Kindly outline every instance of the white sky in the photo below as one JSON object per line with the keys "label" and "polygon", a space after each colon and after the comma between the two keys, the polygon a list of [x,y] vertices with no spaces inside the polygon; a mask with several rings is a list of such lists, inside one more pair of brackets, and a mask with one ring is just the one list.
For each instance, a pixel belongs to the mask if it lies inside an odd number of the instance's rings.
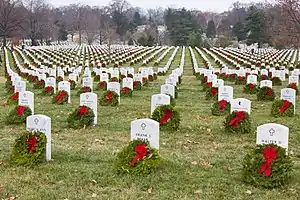
{"label": "white sky", "polygon": [[[140,7],[143,9],[161,7],[168,7],[179,8],[184,7],[189,9],[193,9],[194,8],[198,10],[204,11],[208,11],[219,12],[227,11],[232,4],[233,3],[237,1],[237,0],[127,0],[132,6],[136,7]],[[87,4],[93,6],[101,6],[108,5],[110,1],[111,0],[48,0],[49,3],[55,6],[61,6],[70,4],[74,3],[75,4],[79,3],[83,4]],[[239,0],[241,3],[259,2],[263,0]]]}

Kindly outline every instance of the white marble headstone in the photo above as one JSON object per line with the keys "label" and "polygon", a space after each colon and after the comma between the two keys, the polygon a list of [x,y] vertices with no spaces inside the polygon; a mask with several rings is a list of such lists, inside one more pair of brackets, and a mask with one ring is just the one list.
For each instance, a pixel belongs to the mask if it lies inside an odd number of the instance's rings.
{"label": "white marble headstone", "polygon": [[167,84],[163,84],[165,85],[161,85],[161,94],[171,95],[175,100],[175,87],[173,85]]}
{"label": "white marble headstone", "polygon": [[66,91],[68,94],[68,103],[71,103],[71,93],[70,86],[70,82],[66,81],[62,81],[58,83],[58,90],[61,91]]}
{"label": "white marble headstone", "polygon": [[214,79],[212,82],[212,87],[218,88],[222,86],[224,86],[224,80],[220,79]]}
{"label": "white marble headstone", "polygon": [[53,77],[49,77],[47,78],[46,79],[45,84],[45,88],[51,86],[53,87],[54,91],[55,94],[56,92],[56,79]]}
{"label": "white marble headstone", "polygon": [[281,90],[281,95],[280,99],[283,100],[284,100],[288,101],[294,105],[294,114],[296,110],[296,90],[295,90],[291,88],[285,88]]}
{"label": "white marble headstone", "polygon": [[126,87],[131,89],[132,91],[133,89],[133,79],[131,78],[124,78],[122,81],[122,85],[124,89]]}
{"label": "white marble headstone", "polygon": [[156,95],[152,95],[151,100],[151,116],[152,114],[157,107],[164,105],[169,105],[170,103],[170,96],[163,94],[154,94]]}
{"label": "white marble headstone", "polygon": [[250,116],[251,112],[251,101],[247,99],[243,98],[236,98],[238,99],[234,99],[230,102],[231,104],[231,113],[235,111],[240,112],[238,111],[243,111],[248,113]]}
{"label": "white marble headstone", "polygon": [[23,91],[25,92],[20,92],[19,94],[18,105],[21,106],[25,106],[30,108],[32,112],[33,115],[34,113],[34,93],[33,93],[29,91]]}
{"label": "white marble headstone", "polygon": [[260,83],[260,88],[265,87],[273,88],[272,87],[272,81],[268,80],[262,80]]}
{"label": "white marble headstone", "polygon": [[14,90],[15,93],[20,92],[18,93],[26,91],[26,82],[24,81],[20,81],[22,80],[18,81],[15,83],[14,89],[15,91]]}
{"label": "white marble headstone", "polygon": [[93,79],[90,77],[87,77],[83,78],[82,82],[83,80],[83,87],[87,87],[91,88],[92,92],[93,90]]}
{"label": "white marble headstone", "polygon": [[257,85],[257,76],[255,75],[249,75],[247,78],[247,84],[250,84]]}
{"label": "white marble headstone", "polygon": [[229,86],[222,86],[218,88],[218,101],[225,100],[228,102],[231,102],[233,99],[233,87]]}
{"label": "white marble headstone", "polygon": [[94,118],[94,125],[97,125],[97,112],[98,114],[97,109],[98,101],[97,94],[89,92],[87,93],[82,93],[80,96],[80,106],[86,106],[92,109],[94,113],[95,117]]}
{"label": "white marble headstone", "polygon": [[116,92],[119,96],[118,100],[120,105],[120,83],[116,82],[109,82],[107,85],[107,90],[110,91]]}

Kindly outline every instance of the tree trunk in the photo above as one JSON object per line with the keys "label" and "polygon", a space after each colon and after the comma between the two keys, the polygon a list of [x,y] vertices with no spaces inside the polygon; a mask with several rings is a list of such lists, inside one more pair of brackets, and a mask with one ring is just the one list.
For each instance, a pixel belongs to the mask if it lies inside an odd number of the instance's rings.
{"label": "tree trunk", "polygon": [[82,41],[82,36],[80,28],[79,30],[79,45],[81,45]]}
{"label": "tree trunk", "polygon": [[7,43],[6,35],[4,35],[3,38],[3,46],[5,47]]}

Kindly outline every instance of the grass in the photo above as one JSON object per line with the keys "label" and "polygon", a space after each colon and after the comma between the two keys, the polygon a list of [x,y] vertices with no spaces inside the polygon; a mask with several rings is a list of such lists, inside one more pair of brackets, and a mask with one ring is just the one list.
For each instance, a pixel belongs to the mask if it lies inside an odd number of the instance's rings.
{"label": "grass", "polygon": [[[163,161],[163,167],[158,172],[145,177],[116,174],[113,168],[116,153],[128,144],[130,137],[130,122],[138,118],[145,118],[150,117],[150,96],[160,92],[160,85],[164,83],[165,77],[161,77],[156,81],[151,83],[140,91],[135,91],[133,98],[122,98],[120,107],[98,107],[98,127],[84,130],[76,130],[68,129],[66,120],[68,115],[79,105],[79,97],[72,91],[72,104],[61,106],[51,104],[51,97],[40,96],[41,90],[33,90],[31,84],[27,84],[28,90],[35,92],[35,112],[49,116],[52,120],[52,135],[53,161],[31,168],[17,167],[9,164],[9,159],[15,138],[24,130],[25,126],[7,126],[4,122],[7,114],[14,107],[5,105],[0,107],[0,124],[2,128],[0,135],[0,199],[8,199],[15,196],[22,200],[71,200],[110,199],[114,200],[125,199],[221,199],[281,199],[300,199],[299,161],[300,129],[299,109],[295,118],[271,118],[269,115],[272,103],[262,103],[256,101],[256,96],[242,94],[242,86],[234,86],[234,98],[240,97],[249,98],[252,102],[253,133],[246,135],[235,135],[224,133],[222,125],[225,117],[216,117],[211,115],[210,106],[212,102],[205,100],[205,93],[201,92],[200,81],[193,77],[189,51],[186,48],[184,74],[180,88],[179,97],[176,101],[177,108],[181,114],[181,125],[179,130],[175,132],[161,132],[160,139],[160,151]],[[293,152],[292,156],[294,163],[294,177],[290,185],[283,188],[268,190],[244,184],[241,179],[242,160],[247,151],[255,146],[255,128],[259,125],[270,122],[279,123],[290,127],[290,135],[289,150]],[[169,73],[178,66],[182,51],[178,51]],[[2,106],[8,97],[3,88],[0,92],[0,101]],[[274,87],[278,97],[282,87]],[[297,109],[300,105],[299,96],[297,98]],[[167,61],[169,57],[167,56],[162,63]],[[96,91],[99,96],[103,93]],[[225,84],[232,85],[229,81]],[[287,85],[286,81],[283,85]]]}

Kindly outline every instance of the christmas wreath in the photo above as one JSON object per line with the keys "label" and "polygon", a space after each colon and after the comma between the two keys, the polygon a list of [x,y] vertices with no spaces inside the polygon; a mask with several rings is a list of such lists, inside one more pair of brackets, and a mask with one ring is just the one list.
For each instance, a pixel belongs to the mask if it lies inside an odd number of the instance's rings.
{"label": "christmas wreath", "polygon": [[231,81],[233,82],[236,81],[237,77],[237,75],[235,74],[230,74],[228,78],[230,82]]}
{"label": "christmas wreath", "polygon": [[28,81],[31,83],[36,83],[38,79],[38,77],[36,76],[28,76]]}
{"label": "christmas wreath", "polygon": [[158,150],[155,149],[150,147],[148,142],[147,142],[140,140],[134,140],[132,141],[131,141],[127,147],[126,147],[120,152],[117,155],[115,166],[116,171],[119,173],[126,174],[126,173],[130,174],[139,175],[147,175],[156,171],[157,169],[161,164],[161,158],[159,154]]}
{"label": "christmas wreath", "polygon": [[52,86],[48,86],[43,90],[42,94],[46,95],[51,96],[54,94],[54,88]]}
{"label": "christmas wreath", "polygon": [[9,124],[20,124],[25,123],[28,116],[32,115],[32,112],[30,108],[26,106],[16,106],[9,114],[7,118],[6,119],[6,123]]}
{"label": "christmas wreath", "polygon": [[17,104],[18,104],[19,96],[19,92],[17,92],[15,93],[8,98],[7,103],[8,105]]}
{"label": "christmas wreath", "polygon": [[11,158],[12,163],[17,164],[15,165],[29,166],[33,166],[40,163],[44,161],[45,157],[47,140],[46,136],[44,133],[36,132],[32,132],[26,133],[27,132],[20,134],[20,137],[15,140],[14,146],[12,151]]}
{"label": "christmas wreath", "polygon": [[54,97],[52,101],[53,103],[58,104],[64,104],[68,102],[68,96],[69,96],[67,92],[65,91],[58,91],[58,92]]}
{"label": "christmas wreath", "polygon": [[152,115],[152,119],[160,123],[160,128],[163,130],[178,130],[180,123],[180,115],[178,111],[171,105],[163,105],[158,107],[154,110],[154,111]]}
{"label": "christmas wreath", "polygon": [[90,126],[92,126],[94,121],[95,116],[93,110],[90,108],[86,106],[80,106],[72,113],[69,116],[67,120],[68,124],[69,127],[72,128],[78,129],[79,128],[84,128]]}
{"label": "christmas wreath", "polygon": [[78,97],[79,96],[83,93],[91,92],[93,90],[89,87],[83,87],[79,89],[77,93]]}
{"label": "christmas wreath", "polygon": [[295,90],[296,90],[296,95],[299,95],[299,90],[297,85],[295,84],[297,83],[292,83],[288,85],[287,88],[291,88]]}
{"label": "christmas wreath", "polygon": [[265,80],[269,80],[269,77],[266,75],[262,75],[258,76],[258,78],[259,81]]}
{"label": "christmas wreath", "polygon": [[244,93],[247,94],[256,94],[258,89],[257,90],[257,85],[250,83],[251,84],[246,84],[244,87]]}
{"label": "christmas wreath", "polygon": [[277,77],[274,77],[271,79],[274,86],[281,86],[282,84],[282,83],[281,79]]}
{"label": "christmas wreath", "polygon": [[251,132],[251,122],[250,117],[248,113],[243,111],[234,111],[226,117],[224,124],[225,126],[225,131],[231,133],[236,133],[240,134],[249,133]]}
{"label": "christmas wreath", "polygon": [[165,76],[166,74],[166,72],[158,72],[157,75],[160,76]]}
{"label": "christmas wreath", "polygon": [[229,102],[225,100],[220,100],[222,101],[218,101],[213,104],[211,108],[212,114],[213,115],[218,116],[222,116],[226,115],[230,113],[230,109],[231,105],[230,102]]}
{"label": "christmas wreath", "polygon": [[116,77],[112,77],[111,79],[110,77],[110,82],[119,82],[119,79]]}
{"label": "christmas wreath", "polygon": [[34,84],[33,88],[36,89],[41,89],[45,88],[45,81],[43,80],[39,80],[38,82]]}
{"label": "christmas wreath", "polygon": [[210,88],[206,90],[206,100],[210,100],[214,99],[212,100],[217,100],[218,96],[218,88],[216,87],[210,87]]}
{"label": "christmas wreath", "polygon": [[272,88],[267,87],[263,87],[259,89],[257,95],[258,102],[259,101],[272,101],[274,100],[276,95],[275,94],[275,93]]}
{"label": "christmas wreath", "polygon": [[142,83],[139,81],[134,81],[133,84],[133,88],[136,90],[141,90],[142,88]]}
{"label": "christmas wreath", "polygon": [[245,85],[246,83],[246,77],[238,76],[235,80],[235,85]]}
{"label": "christmas wreath", "polygon": [[76,88],[76,82],[73,80],[69,80],[70,85],[70,89],[73,90]]}
{"label": "christmas wreath", "polygon": [[286,100],[276,100],[278,101],[274,101],[273,106],[272,104],[271,115],[273,117],[293,117],[294,115],[294,105],[290,102]]}
{"label": "christmas wreath", "polygon": [[131,88],[125,87],[123,88],[122,88],[121,92],[121,96],[124,97],[132,97],[133,93],[133,90],[129,89]]}
{"label": "christmas wreath", "polygon": [[204,76],[203,74],[201,75],[200,76],[200,80],[202,85],[206,83],[207,83],[207,76]]}
{"label": "christmas wreath", "polygon": [[102,98],[100,100],[100,105],[105,106],[117,106],[119,104],[118,100],[119,96],[116,92],[110,91],[105,91],[103,94]]}
{"label": "christmas wreath", "polygon": [[63,77],[59,76],[58,76],[56,80],[58,82],[64,81]]}
{"label": "christmas wreath", "polygon": [[148,86],[149,85],[149,81],[148,78],[144,77],[142,79],[143,86]]}
{"label": "christmas wreath", "polygon": [[133,78],[133,75],[132,74],[128,74],[127,77],[128,78]]}
{"label": "christmas wreath", "polygon": [[148,79],[151,83],[152,81],[153,83],[154,79],[153,75],[148,75]]}
{"label": "christmas wreath", "polygon": [[100,80],[100,75],[98,75],[94,77],[94,81],[97,82],[101,81]]}
{"label": "christmas wreath", "polygon": [[244,182],[257,186],[268,188],[273,188],[282,186],[289,182],[291,177],[292,167],[293,166],[291,158],[286,154],[286,150],[283,148],[274,144],[266,144],[264,145],[258,145],[255,149],[250,152],[244,157],[243,164],[242,178]]}
{"label": "christmas wreath", "polygon": [[107,85],[106,81],[101,81],[100,83],[99,81],[98,88],[102,90],[106,90],[107,89]]}
{"label": "christmas wreath", "polygon": [[212,82],[206,82],[204,83],[203,84],[202,91],[205,92],[210,88],[212,87]]}

